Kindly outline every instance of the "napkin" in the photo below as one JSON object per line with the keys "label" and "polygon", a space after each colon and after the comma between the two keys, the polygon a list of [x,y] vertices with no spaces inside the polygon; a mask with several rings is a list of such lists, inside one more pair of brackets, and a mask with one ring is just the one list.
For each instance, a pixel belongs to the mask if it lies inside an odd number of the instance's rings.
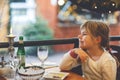
{"label": "napkin", "polygon": [[[57,67],[59,66],[57,63],[53,62],[46,61],[44,64],[44,68],[48,68]],[[25,65],[27,66],[41,66],[41,63],[39,62],[33,62],[35,63],[29,63]]]}

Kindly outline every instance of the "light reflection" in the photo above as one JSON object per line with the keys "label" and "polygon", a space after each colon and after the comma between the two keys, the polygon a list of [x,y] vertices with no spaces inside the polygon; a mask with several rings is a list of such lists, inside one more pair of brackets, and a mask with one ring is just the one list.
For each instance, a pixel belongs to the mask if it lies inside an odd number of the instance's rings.
{"label": "light reflection", "polygon": [[108,12],[111,13],[111,11]]}
{"label": "light reflection", "polygon": [[58,5],[60,6],[64,5],[65,1],[63,0],[58,0]]}
{"label": "light reflection", "polygon": [[115,6],[115,3],[112,3],[112,6]]}
{"label": "light reflection", "polygon": [[95,9],[97,9],[97,6],[95,6]]}

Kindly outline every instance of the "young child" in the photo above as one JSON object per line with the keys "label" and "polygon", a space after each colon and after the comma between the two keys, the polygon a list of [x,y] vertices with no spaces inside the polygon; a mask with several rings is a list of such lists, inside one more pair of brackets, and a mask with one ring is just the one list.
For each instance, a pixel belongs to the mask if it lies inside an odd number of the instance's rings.
{"label": "young child", "polygon": [[78,35],[79,41],[79,48],[76,48],[71,50],[65,54],[60,64],[60,69],[63,70],[68,70],[68,71],[80,64],[81,64],[83,73],[83,78],[86,80],[116,80],[116,76],[117,68],[116,62],[115,60],[111,55],[106,49],[108,48],[109,44],[109,28],[106,24],[102,22],[92,21],[86,21],[80,28],[81,33],[82,34]]}

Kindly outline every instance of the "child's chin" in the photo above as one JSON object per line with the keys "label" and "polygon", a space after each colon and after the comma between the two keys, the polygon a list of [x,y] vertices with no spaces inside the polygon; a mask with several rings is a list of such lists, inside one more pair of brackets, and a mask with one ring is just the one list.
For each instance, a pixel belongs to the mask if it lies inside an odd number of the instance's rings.
{"label": "child's chin", "polygon": [[80,48],[84,48],[84,46],[83,45],[79,45]]}
{"label": "child's chin", "polygon": [[80,46],[81,49],[86,49],[86,47],[84,46]]}

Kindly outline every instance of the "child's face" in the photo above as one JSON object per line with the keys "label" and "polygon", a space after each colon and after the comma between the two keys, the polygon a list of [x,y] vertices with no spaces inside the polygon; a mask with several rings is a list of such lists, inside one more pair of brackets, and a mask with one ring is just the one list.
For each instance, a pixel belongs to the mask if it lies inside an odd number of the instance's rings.
{"label": "child's face", "polygon": [[83,49],[89,49],[96,45],[96,42],[95,44],[96,41],[95,40],[97,39],[95,37],[91,36],[92,35],[85,30],[86,29],[81,29],[81,33],[82,34],[78,35],[79,41],[79,47]]}

